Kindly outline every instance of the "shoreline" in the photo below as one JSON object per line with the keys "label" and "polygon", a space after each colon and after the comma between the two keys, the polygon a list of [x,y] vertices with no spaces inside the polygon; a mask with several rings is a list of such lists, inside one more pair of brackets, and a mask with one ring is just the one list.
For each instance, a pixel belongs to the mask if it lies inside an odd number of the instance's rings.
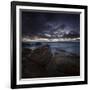
{"label": "shoreline", "polygon": [[67,43],[65,42],[81,42],[79,41],[41,41],[37,40],[33,40],[31,41],[22,41],[22,43],[26,43],[35,42],[39,42],[44,43],[42,42],[50,43],[54,43],[63,42]]}
{"label": "shoreline", "polygon": [[35,78],[44,77],[42,78],[47,77],[56,77],[60,76],[58,77],[65,76],[76,76],[80,75],[80,57],[79,57],[75,55],[65,55],[65,53],[67,53],[62,51],[61,53],[57,54],[54,56],[52,54],[49,48],[50,47],[44,46],[40,48],[35,49],[32,53],[32,50],[28,49],[24,49],[23,47],[22,57],[23,55],[22,62],[22,78]]}

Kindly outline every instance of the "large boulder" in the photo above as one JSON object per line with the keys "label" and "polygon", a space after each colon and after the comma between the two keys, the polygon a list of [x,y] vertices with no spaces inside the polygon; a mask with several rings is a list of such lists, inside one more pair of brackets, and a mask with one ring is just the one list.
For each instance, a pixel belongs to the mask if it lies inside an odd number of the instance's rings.
{"label": "large boulder", "polygon": [[31,78],[40,77],[44,77],[48,76],[48,72],[47,68],[48,64],[52,61],[52,54],[49,46],[47,45],[43,45],[45,46],[41,46],[34,50],[29,49],[25,48],[23,48],[22,53],[23,53],[22,62],[22,78]]}
{"label": "large boulder", "polygon": [[52,54],[49,46],[48,45],[44,45],[44,46],[38,48],[32,51],[30,58],[32,61],[40,65],[45,66],[49,61],[50,63],[50,61],[52,58]]}
{"label": "large boulder", "polygon": [[22,57],[26,57],[31,54],[32,50],[27,48],[22,48]]}

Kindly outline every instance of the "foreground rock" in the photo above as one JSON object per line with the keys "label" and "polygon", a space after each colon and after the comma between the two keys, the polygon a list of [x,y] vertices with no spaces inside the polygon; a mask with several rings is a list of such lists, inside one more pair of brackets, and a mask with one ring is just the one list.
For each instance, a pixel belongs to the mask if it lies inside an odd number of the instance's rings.
{"label": "foreground rock", "polygon": [[22,76],[23,78],[27,78],[30,77],[28,78],[33,77],[41,77],[46,76],[47,72],[47,68],[46,68],[49,62],[51,62],[52,58],[52,55],[50,49],[48,45],[46,45],[41,47],[40,47],[34,50],[28,49],[23,49],[22,52],[23,57],[22,60],[23,58],[22,63]]}
{"label": "foreground rock", "polygon": [[46,45],[42,46],[41,44],[41,46],[33,50],[32,50],[28,48],[23,48],[22,51],[22,71],[21,69],[22,73],[22,78],[32,78],[47,77],[53,77],[68,76],[75,76],[80,75],[80,57],[76,55],[72,54],[74,55],[70,54],[70,56],[66,51],[62,50],[53,56],[50,48],[49,45]]}
{"label": "foreground rock", "polygon": [[34,50],[31,54],[30,59],[34,62],[40,65],[44,66],[48,64],[51,60],[52,58],[52,54],[49,46],[48,45],[44,45],[46,46],[43,46]]}

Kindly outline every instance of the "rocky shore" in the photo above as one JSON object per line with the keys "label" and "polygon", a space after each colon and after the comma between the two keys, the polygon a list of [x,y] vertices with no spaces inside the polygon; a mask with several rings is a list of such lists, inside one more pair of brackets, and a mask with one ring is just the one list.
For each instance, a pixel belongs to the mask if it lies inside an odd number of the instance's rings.
{"label": "rocky shore", "polygon": [[21,71],[22,78],[32,78],[47,77],[53,77],[68,76],[76,76],[80,75],[80,57],[74,54],[68,53],[67,52],[63,50],[59,50],[60,52],[55,54],[53,57],[53,55],[49,46],[50,45],[44,45],[42,46],[37,48],[33,50],[29,48],[24,48],[23,46],[22,51],[22,66],[21,64],[22,71],[21,69],[22,73]]}

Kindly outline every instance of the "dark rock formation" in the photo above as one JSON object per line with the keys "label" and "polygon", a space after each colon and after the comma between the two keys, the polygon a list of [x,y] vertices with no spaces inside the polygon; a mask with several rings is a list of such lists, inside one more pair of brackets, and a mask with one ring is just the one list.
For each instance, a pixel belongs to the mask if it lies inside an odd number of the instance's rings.
{"label": "dark rock formation", "polygon": [[46,46],[43,46],[34,50],[33,51],[31,54],[30,59],[34,62],[39,64],[40,65],[45,66],[49,61],[50,63],[50,61],[52,57],[52,55],[50,49],[48,45],[44,45]]}
{"label": "dark rock formation", "polygon": [[23,79],[24,78],[37,78],[41,77],[39,78],[44,77],[53,77],[68,76],[75,76],[80,75],[80,57],[74,54],[70,54],[70,56],[66,51],[61,49],[57,51],[60,51],[54,55],[52,55],[51,49],[49,45],[42,45],[39,43],[36,44],[41,46],[40,47],[36,47],[36,49],[32,50],[29,48],[22,48],[22,66],[21,64],[22,68],[21,66],[22,75],[21,73]]}
{"label": "dark rock formation", "polygon": [[30,78],[37,77],[43,77],[48,75],[46,75],[47,73],[47,68],[46,68],[49,62],[51,62],[52,58],[52,53],[51,55],[50,47],[47,45],[40,47],[34,50],[28,49],[23,48],[22,53],[22,78],[28,78],[32,77]]}
{"label": "dark rock formation", "polygon": [[26,57],[31,54],[32,50],[27,48],[23,48],[22,51],[22,56],[25,57]]}

